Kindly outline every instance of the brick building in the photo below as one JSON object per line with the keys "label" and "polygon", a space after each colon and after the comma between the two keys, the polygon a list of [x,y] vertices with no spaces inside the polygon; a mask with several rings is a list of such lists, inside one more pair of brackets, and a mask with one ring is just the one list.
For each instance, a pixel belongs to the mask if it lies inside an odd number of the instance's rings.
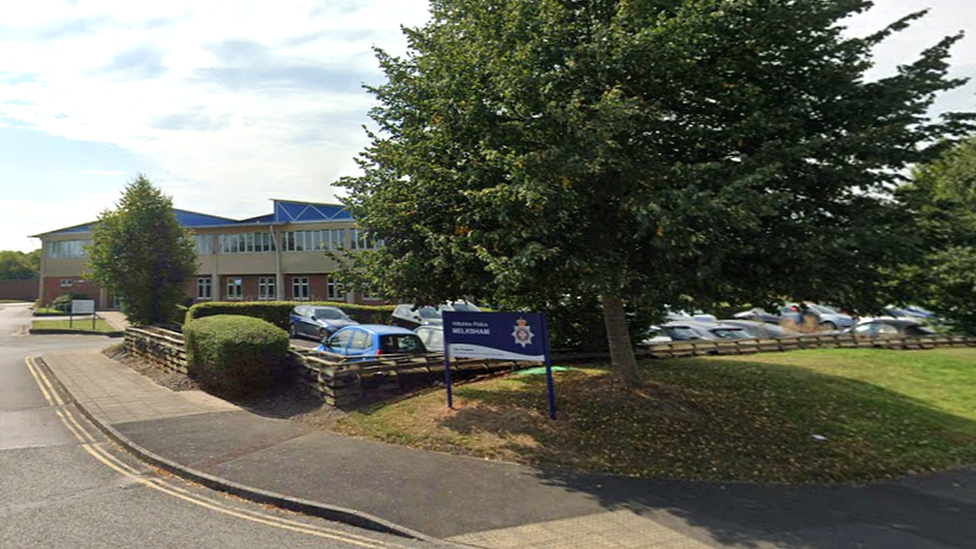
{"label": "brick building", "polygon": [[[325,250],[342,251],[370,249],[378,245],[359,229],[349,213],[342,205],[291,201],[273,199],[273,212],[267,215],[240,220],[181,210],[175,211],[178,222],[193,233],[199,262],[197,273],[188,283],[187,293],[196,302],[218,300],[230,301],[279,300],[323,300],[362,303],[380,303],[378,298],[345,292],[333,276],[336,266],[334,261],[326,256]],[[118,304],[112,295],[84,277],[83,268],[94,222],[34,235],[42,241],[39,298],[42,303],[49,303],[59,295],[70,292],[83,294],[94,300],[100,310],[117,308]]]}

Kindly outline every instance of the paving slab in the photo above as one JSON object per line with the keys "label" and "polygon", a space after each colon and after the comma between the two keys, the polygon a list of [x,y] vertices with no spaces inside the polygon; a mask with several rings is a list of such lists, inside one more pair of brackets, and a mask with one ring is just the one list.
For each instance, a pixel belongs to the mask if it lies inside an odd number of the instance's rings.
{"label": "paving slab", "polygon": [[928,549],[976,548],[976,470],[968,468],[948,473],[866,486],[789,486],[703,483],[632,479],[534,468],[404,448],[317,431],[295,423],[258,416],[201,392],[173,392],[94,351],[45,355],[43,360],[81,407],[99,423],[115,430],[122,438],[188,470],[199,471],[224,482],[366,514],[423,534],[489,548],[666,547],[698,549],[702,547],[802,548],[812,549],[918,547]]}

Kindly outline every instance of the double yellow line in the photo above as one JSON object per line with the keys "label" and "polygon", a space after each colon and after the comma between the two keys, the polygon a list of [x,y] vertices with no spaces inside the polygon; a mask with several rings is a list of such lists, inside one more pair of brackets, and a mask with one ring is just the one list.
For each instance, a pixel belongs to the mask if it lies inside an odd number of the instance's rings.
{"label": "double yellow line", "polygon": [[306,524],[245,509],[227,507],[226,503],[190,491],[157,478],[148,478],[100,447],[92,434],[81,425],[70,411],[43,369],[39,367],[34,358],[28,357],[25,363],[48,403],[85,451],[101,463],[138,484],[222,514],[264,525],[342,542],[370,549],[406,549],[401,545],[388,543],[341,531],[322,527],[311,526]]}

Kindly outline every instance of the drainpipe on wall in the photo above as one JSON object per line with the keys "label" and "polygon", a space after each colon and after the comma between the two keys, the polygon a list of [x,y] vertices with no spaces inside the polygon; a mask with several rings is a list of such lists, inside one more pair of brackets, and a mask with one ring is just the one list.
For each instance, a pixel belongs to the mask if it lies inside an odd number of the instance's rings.
{"label": "drainpipe on wall", "polygon": [[281,268],[281,244],[278,240],[273,225],[269,225],[269,228],[275,248],[276,270],[276,281],[275,285],[276,291],[276,300],[281,301],[285,300],[283,292],[284,288],[283,276]]}

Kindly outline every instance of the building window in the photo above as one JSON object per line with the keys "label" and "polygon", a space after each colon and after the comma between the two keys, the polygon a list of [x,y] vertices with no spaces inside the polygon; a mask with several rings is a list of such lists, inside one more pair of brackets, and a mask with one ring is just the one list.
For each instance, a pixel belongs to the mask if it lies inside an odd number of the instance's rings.
{"label": "building window", "polygon": [[218,249],[220,254],[249,253],[260,253],[271,252],[275,250],[274,240],[269,233],[261,232],[254,233],[244,233],[222,234],[218,235]]}
{"label": "building window", "polygon": [[367,250],[380,248],[384,247],[385,243],[382,239],[374,239],[366,230],[355,228],[350,230],[350,247],[354,250]]}
{"label": "building window", "polygon": [[327,282],[327,299],[332,300],[344,300],[345,296],[344,295],[343,285],[335,280],[334,278],[330,277]]}
{"label": "building window", "polygon": [[198,255],[206,255],[213,254],[213,240],[211,235],[194,235],[195,250]]}
{"label": "building window", "polygon": [[308,300],[310,295],[309,288],[309,281],[308,277],[293,277],[292,279],[293,299],[298,300]]}
{"label": "building window", "polygon": [[197,279],[197,299],[204,300],[208,300],[212,298],[212,281],[210,277],[201,277]]}
{"label": "building window", "polygon": [[71,240],[67,241],[54,241],[46,243],[46,256],[49,258],[82,258],[87,256],[86,247],[91,244],[91,240]]}
{"label": "building window", "polygon": [[229,277],[227,280],[227,285],[226,300],[243,300],[243,281],[241,277]]}
{"label": "building window", "polygon": [[341,250],[346,247],[345,242],[345,235],[346,229],[330,229],[326,230],[287,231],[283,235],[283,250],[291,252],[305,251]]}
{"label": "building window", "polygon": [[328,250],[341,250],[345,248],[345,229],[333,229],[325,231],[325,238]]}
{"label": "building window", "polygon": [[275,284],[275,277],[260,277],[258,280],[259,300],[272,300],[276,299]]}
{"label": "building window", "polygon": [[64,288],[73,286],[73,281],[70,279],[61,279],[60,282],[60,287]]}

